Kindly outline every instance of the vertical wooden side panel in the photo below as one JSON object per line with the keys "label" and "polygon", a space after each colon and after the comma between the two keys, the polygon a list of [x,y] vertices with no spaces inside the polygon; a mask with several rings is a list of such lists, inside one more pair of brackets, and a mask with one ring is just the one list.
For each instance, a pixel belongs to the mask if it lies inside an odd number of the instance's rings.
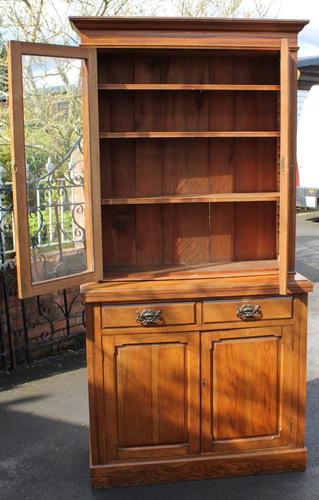
{"label": "vertical wooden side panel", "polygon": [[87,87],[84,93],[83,116],[84,169],[84,174],[85,180],[84,185],[86,210],[85,208],[86,229],[88,268],[94,272],[93,280],[101,280],[103,275],[102,250],[102,234],[101,211],[101,193],[100,170],[99,137],[99,126],[96,118],[98,115],[98,94],[97,71],[97,56],[96,49],[88,49],[89,56],[87,60]]}
{"label": "vertical wooden side panel", "polygon": [[288,257],[288,234],[289,212],[289,172],[290,168],[289,161],[289,84],[289,43],[288,39],[282,39],[281,44],[281,66],[280,75],[281,94],[280,111],[280,222],[279,245],[279,290],[281,295],[285,295],[287,291]]}
{"label": "vertical wooden side panel", "polygon": [[211,452],[212,448],[212,436],[211,432],[212,426],[212,406],[211,383],[212,360],[213,348],[213,338],[210,332],[201,333],[201,448],[202,452]]}
{"label": "vertical wooden side panel", "polygon": [[[118,458],[118,448],[117,444],[118,438],[118,419],[115,402],[117,397],[116,390],[116,371],[115,369],[117,357],[117,353],[114,336],[108,335],[102,337],[102,342],[103,356],[100,361],[101,365],[100,368],[104,377],[103,393],[105,409],[105,413],[104,418],[105,426],[99,434],[99,439],[105,442],[106,449],[104,453],[104,461],[101,463],[106,463],[111,460]],[[98,429],[102,428],[100,423]],[[105,436],[104,440],[101,436]]]}
{"label": "vertical wooden side panel", "polygon": [[187,358],[186,362],[187,366],[187,376],[189,377],[187,387],[187,415],[188,431],[189,453],[198,453],[200,450],[200,414],[201,416],[200,402],[200,333],[188,333],[187,336],[188,343],[187,350]]}
{"label": "vertical wooden side panel", "polygon": [[101,198],[112,197],[112,168],[113,166],[111,162],[111,140],[101,140],[100,143],[100,170],[101,192]]}
{"label": "vertical wooden side panel", "polygon": [[100,321],[100,307],[93,304],[86,304],[86,329],[87,333],[86,340],[86,345],[88,376],[89,408],[90,420],[90,448],[92,465],[104,464],[107,459],[106,442],[105,438],[106,434],[104,403],[103,365],[102,356],[101,334],[99,329]]}
{"label": "vertical wooden side panel", "polygon": [[102,237],[103,260],[103,269],[104,269],[114,264],[113,259],[113,246],[112,223],[112,207],[104,206],[102,208],[102,231],[103,239]]}
{"label": "vertical wooden side panel", "polygon": [[10,122],[11,142],[12,176],[14,224],[18,292],[20,297],[31,294],[31,287],[30,249],[27,222],[27,203],[25,161],[24,133],[23,114],[23,91],[22,68],[22,44],[19,42],[10,42],[8,52],[8,69]]}
{"label": "vertical wooden side panel", "polygon": [[295,401],[299,403],[295,408],[295,412],[297,412],[297,441],[296,446],[303,447],[305,440],[305,427],[306,423],[305,419],[306,409],[306,377],[307,355],[307,312],[308,296],[305,293],[294,300],[299,303],[299,309],[298,322],[296,326],[299,331],[299,352],[295,354],[299,362],[298,372],[298,391],[295,397]]}

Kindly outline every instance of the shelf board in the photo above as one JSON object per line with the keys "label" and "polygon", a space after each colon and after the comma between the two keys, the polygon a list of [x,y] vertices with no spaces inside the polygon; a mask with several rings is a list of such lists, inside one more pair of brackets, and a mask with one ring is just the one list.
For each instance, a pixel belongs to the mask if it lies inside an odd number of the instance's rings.
{"label": "shelf board", "polygon": [[176,91],[180,90],[203,91],[276,91],[280,90],[280,85],[257,85],[223,84],[171,84],[149,83],[145,84],[139,83],[125,83],[109,84],[111,83],[104,84],[100,83],[98,86],[99,90],[139,90],[143,91],[150,90],[162,90],[166,91],[171,90]]}
{"label": "shelf board", "polygon": [[119,267],[106,268],[104,271],[104,280],[109,281],[134,281],[151,280],[180,279],[192,279],[218,277],[221,273],[223,278],[234,276],[274,274],[278,273],[278,260],[257,260],[253,261],[225,262],[205,263],[203,264],[173,265],[141,266]]}
{"label": "shelf board", "polygon": [[160,131],[145,131],[141,132],[131,131],[129,132],[100,132],[100,139],[119,139],[123,138],[126,139],[149,138],[203,138],[236,137],[251,137],[249,138],[258,137],[280,137],[280,131],[187,131],[183,132],[177,131],[164,132]]}
{"label": "shelf board", "polygon": [[262,192],[260,193],[231,193],[188,195],[153,196],[139,197],[111,198],[103,198],[101,201],[102,205],[122,205],[157,204],[188,203],[196,203],[200,202],[205,203],[232,202],[272,201],[278,201],[280,197],[280,192]]}

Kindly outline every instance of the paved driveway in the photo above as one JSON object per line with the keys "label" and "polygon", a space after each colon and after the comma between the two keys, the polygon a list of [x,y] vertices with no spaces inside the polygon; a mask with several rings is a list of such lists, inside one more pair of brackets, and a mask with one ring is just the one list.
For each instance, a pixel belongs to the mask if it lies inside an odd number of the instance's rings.
{"label": "paved driveway", "polygon": [[[86,373],[84,353],[48,360],[34,367],[23,368],[10,375],[1,377],[2,386],[5,390],[0,394],[1,411],[0,422],[0,499],[7,500],[80,500],[84,499],[129,500],[197,500],[201,499],[228,500],[237,499],[270,500],[319,500],[319,359],[318,336],[319,285],[315,285],[315,292],[310,298],[308,376],[307,446],[309,451],[309,467],[305,473],[295,473],[222,479],[106,490],[91,491],[88,479],[88,456],[87,449],[88,419]],[[297,214],[298,227],[297,248],[297,270],[319,283],[319,221],[314,214]]]}

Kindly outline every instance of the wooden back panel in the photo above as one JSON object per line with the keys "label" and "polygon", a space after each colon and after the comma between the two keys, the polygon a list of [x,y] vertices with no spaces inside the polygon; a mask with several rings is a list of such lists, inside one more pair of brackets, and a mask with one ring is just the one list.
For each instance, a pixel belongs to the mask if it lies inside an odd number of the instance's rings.
{"label": "wooden back panel", "polygon": [[[247,260],[271,260],[277,257],[276,229],[277,225],[276,202],[250,202],[246,203],[210,203],[104,206],[102,210],[104,259],[104,268],[120,267],[186,265]],[[278,187],[278,139],[274,137],[262,137],[224,138],[107,139],[101,141],[101,174],[102,198],[128,198],[151,196],[191,195],[215,193],[247,193],[276,192]],[[278,91],[225,91],[153,90],[101,89],[99,96],[100,132],[155,131],[278,131]],[[269,53],[225,51],[188,52],[166,51],[138,51],[108,52],[98,51],[98,77],[100,86],[108,84],[198,84],[279,85],[279,53]]]}

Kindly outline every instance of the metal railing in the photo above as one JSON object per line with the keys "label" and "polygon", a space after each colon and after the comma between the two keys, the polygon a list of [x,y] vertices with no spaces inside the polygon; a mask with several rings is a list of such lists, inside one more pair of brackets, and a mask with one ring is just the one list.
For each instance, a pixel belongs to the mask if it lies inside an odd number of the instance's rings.
{"label": "metal railing", "polygon": [[[58,293],[22,300],[17,298],[17,288],[12,199],[12,186],[10,182],[2,183],[0,177],[0,369],[11,370],[21,363],[28,363],[43,356],[62,352],[68,349],[74,349],[84,345],[85,333],[85,324],[84,307],[80,299],[78,288],[70,290],[62,289]],[[41,178],[31,181],[34,187],[32,212],[34,216],[34,226],[30,229],[30,245],[40,249],[79,240],[85,245],[85,232],[74,215],[74,207],[79,207],[79,202],[72,199],[73,188],[83,187],[83,175],[75,172],[76,162],[72,161],[72,156],[81,146],[81,139],[78,139],[58,166],[54,166],[49,157],[46,166],[46,173]],[[59,206],[60,223],[56,221],[55,212]]]}

